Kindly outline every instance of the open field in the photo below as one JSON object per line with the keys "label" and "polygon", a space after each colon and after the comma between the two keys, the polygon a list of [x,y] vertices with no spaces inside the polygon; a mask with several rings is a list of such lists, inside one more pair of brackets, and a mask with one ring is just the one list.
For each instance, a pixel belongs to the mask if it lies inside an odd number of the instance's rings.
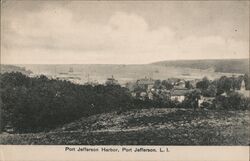
{"label": "open field", "polygon": [[81,119],[46,133],[26,134],[0,134],[0,144],[38,144],[55,145],[65,144],[76,145],[249,145],[249,111],[230,111],[208,110],[202,110],[194,111],[190,109],[171,109],[167,108],[163,109],[155,109],[147,109],[133,110],[120,113],[116,112],[96,115]]}

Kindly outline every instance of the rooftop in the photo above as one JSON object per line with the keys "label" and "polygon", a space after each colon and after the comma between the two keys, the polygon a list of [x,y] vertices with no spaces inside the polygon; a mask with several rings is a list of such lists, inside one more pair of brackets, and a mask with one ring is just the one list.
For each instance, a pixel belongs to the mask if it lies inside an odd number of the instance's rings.
{"label": "rooftop", "polygon": [[191,92],[191,90],[185,89],[180,89],[172,91],[171,96],[182,96],[186,95],[186,94]]}

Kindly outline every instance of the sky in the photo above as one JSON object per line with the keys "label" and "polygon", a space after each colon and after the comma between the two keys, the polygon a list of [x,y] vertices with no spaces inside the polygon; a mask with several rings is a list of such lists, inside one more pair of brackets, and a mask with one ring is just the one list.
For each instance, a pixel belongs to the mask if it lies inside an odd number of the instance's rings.
{"label": "sky", "polygon": [[6,64],[142,64],[165,60],[194,59],[228,59],[249,58],[249,1],[186,1],[116,1],[26,1],[3,1],[1,7],[1,63]]}

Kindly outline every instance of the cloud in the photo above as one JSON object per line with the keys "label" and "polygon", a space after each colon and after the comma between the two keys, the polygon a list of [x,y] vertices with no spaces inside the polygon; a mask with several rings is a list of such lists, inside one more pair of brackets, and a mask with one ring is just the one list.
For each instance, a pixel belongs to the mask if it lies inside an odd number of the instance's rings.
{"label": "cloud", "polygon": [[90,22],[84,19],[79,20],[75,20],[73,11],[60,7],[48,8],[47,8],[31,14],[27,14],[13,17],[9,17],[8,24],[4,24],[5,27],[2,38],[2,62],[6,63],[95,63],[146,63],[160,60],[175,59],[196,59],[219,58],[240,58],[248,56],[248,46],[247,42],[241,41],[237,41],[233,39],[226,39],[221,36],[214,36],[214,35],[202,37],[192,36],[184,37],[181,39],[177,38],[175,31],[167,26],[160,27],[153,30],[149,28],[148,24],[144,18],[136,14],[131,13],[119,12],[114,13],[105,24]]}

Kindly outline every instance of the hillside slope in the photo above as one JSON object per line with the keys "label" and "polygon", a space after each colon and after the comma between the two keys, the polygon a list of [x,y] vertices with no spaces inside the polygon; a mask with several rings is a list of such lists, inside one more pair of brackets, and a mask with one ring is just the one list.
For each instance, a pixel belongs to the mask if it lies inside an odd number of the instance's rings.
{"label": "hillside slope", "polygon": [[194,111],[191,109],[152,109],[133,110],[121,113],[114,112],[110,113],[96,115],[81,119],[65,125],[47,133],[27,134],[4,134],[0,135],[0,144],[55,144],[62,145],[66,144],[77,145],[248,145],[249,143],[249,116],[248,118],[249,111],[230,111],[204,110]]}
{"label": "hillside slope", "polygon": [[198,69],[207,69],[212,68],[216,71],[214,72],[233,73],[248,73],[249,71],[249,59],[216,59],[212,60],[185,60],[167,61],[162,61],[153,63],[151,64],[157,65],[169,67],[184,67]]}

